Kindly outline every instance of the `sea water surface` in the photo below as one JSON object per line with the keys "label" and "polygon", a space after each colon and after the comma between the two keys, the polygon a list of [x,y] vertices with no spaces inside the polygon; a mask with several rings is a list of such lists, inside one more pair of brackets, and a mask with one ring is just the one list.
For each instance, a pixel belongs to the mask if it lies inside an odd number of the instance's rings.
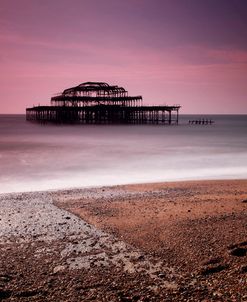
{"label": "sea water surface", "polygon": [[206,118],[211,118],[216,122],[211,125],[189,125],[187,121],[198,118],[198,116],[180,115],[179,125],[166,126],[162,125],[60,125],[42,124],[27,122],[24,115],[0,115],[0,193],[53,189],[149,182],[209,179],[236,179],[247,178],[247,115],[227,115],[199,116]]}

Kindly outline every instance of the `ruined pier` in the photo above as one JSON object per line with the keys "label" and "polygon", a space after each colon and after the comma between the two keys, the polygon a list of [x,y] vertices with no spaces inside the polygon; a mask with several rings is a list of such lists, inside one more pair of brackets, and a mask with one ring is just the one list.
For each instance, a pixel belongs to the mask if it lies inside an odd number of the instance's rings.
{"label": "ruined pier", "polygon": [[180,105],[168,106],[144,106],[142,96],[128,96],[128,92],[124,88],[116,86],[112,86],[106,83],[98,82],[86,82],[74,87],[66,89],[62,93],[52,97],[50,106],[36,106],[26,109],[26,120],[31,121],[62,123],[99,124],[178,124]]}

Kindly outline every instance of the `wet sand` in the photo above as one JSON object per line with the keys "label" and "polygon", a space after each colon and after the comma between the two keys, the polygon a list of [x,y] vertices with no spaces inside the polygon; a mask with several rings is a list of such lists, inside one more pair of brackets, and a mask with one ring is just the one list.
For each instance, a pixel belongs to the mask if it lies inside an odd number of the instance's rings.
{"label": "wet sand", "polygon": [[47,192],[8,194],[0,195],[0,300],[7,301],[247,301],[247,180],[230,180],[228,181],[207,181],[149,184],[107,187],[92,189],[82,189]]}

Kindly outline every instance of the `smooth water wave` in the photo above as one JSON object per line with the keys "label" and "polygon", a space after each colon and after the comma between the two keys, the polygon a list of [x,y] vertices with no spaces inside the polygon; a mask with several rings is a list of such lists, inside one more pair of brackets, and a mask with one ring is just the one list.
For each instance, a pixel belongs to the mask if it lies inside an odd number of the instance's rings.
{"label": "smooth water wave", "polygon": [[181,115],[179,126],[147,125],[47,125],[26,122],[24,115],[0,115],[0,193],[81,187],[148,182],[208,179],[236,179],[247,178],[247,115],[217,115],[208,117],[216,120],[214,125],[189,125],[187,121],[198,118],[197,116]]}

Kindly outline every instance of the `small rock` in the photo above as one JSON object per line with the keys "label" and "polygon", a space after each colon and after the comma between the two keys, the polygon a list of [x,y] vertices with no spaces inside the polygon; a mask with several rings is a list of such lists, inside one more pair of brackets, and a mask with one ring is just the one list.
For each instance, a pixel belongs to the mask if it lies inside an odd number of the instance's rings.
{"label": "small rock", "polygon": [[229,266],[220,264],[216,266],[210,266],[203,269],[202,268],[201,274],[205,276],[205,275],[209,275],[220,272],[221,271],[227,269],[225,268],[229,268],[227,267]]}
{"label": "small rock", "polygon": [[247,250],[245,248],[241,248],[239,247],[234,249],[229,253],[234,256],[241,257],[246,256],[247,252]]}
{"label": "small rock", "polygon": [[55,273],[65,270],[65,266],[63,265],[59,265],[57,266],[53,269],[53,273]]}
{"label": "small rock", "polygon": [[165,278],[166,276],[166,274],[164,273],[159,273],[158,276],[160,278]]}
{"label": "small rock", "polygon": [[240,272],[243,273],[247,273],[247,265],[243,265],[240,269]]}
{"label": "small rock", "polygon": [[144,256],[143,255],[139,255],[141,256],[138,256],[138,260],[144,260]]}
{"label": "small rock", "polygon": [[4,282],[5,283],[6,283],[12,280],[12,277],[10,275],[4,274],[2,275],[0,275],[0,281]]}
{"label": "small rock", "polygon": [[205,262],[204,265],[209,265],[216,264],[220,262],[221,262],[222,259],[219,257],[214,257],[216,258],[212,258]]}

